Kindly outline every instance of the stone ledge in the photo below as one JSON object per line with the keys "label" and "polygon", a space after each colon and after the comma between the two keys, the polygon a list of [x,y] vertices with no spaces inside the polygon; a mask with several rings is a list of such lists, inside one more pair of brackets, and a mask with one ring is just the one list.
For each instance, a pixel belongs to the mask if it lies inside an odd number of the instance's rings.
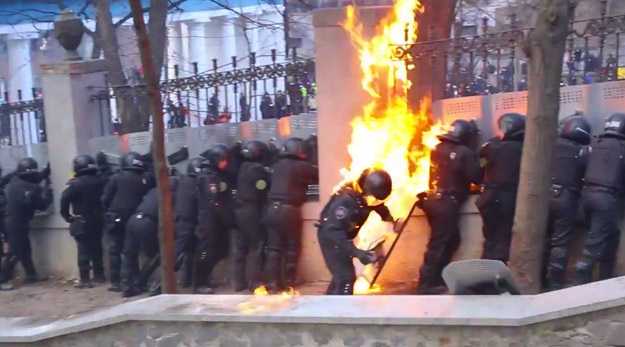
{"label": "stone ledge", "polygon": [[65,61],[49,64],[41,64],[41,69],[44,74],[78,75],[99,72],[104,72],[108,70],[108,61],[101,59],[96,59],[94,60],[70,61]]}
{"label": "stone ledge", "polygon": [[0,319],[0,342],[33,342],[126,322],[204,322],[229,323],[364,325],[407,326],[454,326],[519,327],[619,307],[625,306],[625,277],[533,296],[355,296],[351,297],[329,296],[297,296],[287,299],[276,296],[217,295],[213,296],[179,295],[165,295],[141,300],[87,314],[54,321],[36,318],[12,318]]}

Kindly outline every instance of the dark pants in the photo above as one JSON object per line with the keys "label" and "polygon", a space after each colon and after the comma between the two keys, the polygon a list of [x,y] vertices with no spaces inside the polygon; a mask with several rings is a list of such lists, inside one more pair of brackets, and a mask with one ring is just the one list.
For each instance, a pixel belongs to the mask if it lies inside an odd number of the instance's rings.
{"label": "dark pants", "polygon": [[230,241],[230,228],[231,230],[230,218],[223,212],[228,210],[216,209],[212,211],[201,211],[201,217],[196,231],[196,235],[198,242],[198,246],[196,250],[196,263],[195,261],[193,284],[194,288],[207,287],[210,283],[210,278],[213,269],[219,262],[227,257],[229,253]]}
{"label": "dark pants", "polygon": [[300,207],[278,203],[271,203],[266,212],[265,218],[268,234],[267,243],[268,251],[266,267],[267,275],[267,285],[270,290],[278,290],[283,288],[285,283],[292,286],[295,283],[297,274],[297,265],[300,253],[303,221]]}
{"label": "dark pants", "polygon": [[[184,220],[181,216],[177,216],[175,222],[175,247],[176,271],[184,265],[185,272],[184,281],[188,285],[191,281],[197,241],[195,234],[195,223]],[[179,261],[177,260],[184,256],[184,261]]]}
{"label": "dark pants", "polygon": [[349,254],[347,254],[332,242],[327,240],[326,239],[324,234],[330,232],[340,232],[342,231],[330,230],[326,230],[321,227],[318,230],[318,237],[319,243],[326,266],[330,272],[332,277],[331,281],[326,290],[325,295],[353,295],[354,285],[356,280],[356,276],[352,258]]}
{"label": "dark pants", "polygon": [[492,189],[485,189],[476,202],[479,211],[483,222],[483,232],[484,242],[483,246],[482,259],[500,260],[506,264],[509,258],[510,247],[516,202],[516,191],[503,191]]}
{"label": "dark pants", "polygon": [[101,223],[99,230],[92,230],[82,235],[75,237],[78,253],[78,264],[81,282],[90,282],[90,273],[92,269],[94,277],[102,278],[104,274],[103,261],[103,253],[102,238]]}
{"label": "dark pants", "polygon": [[610,275],[613,271],[619,239],[618,230],[616,223],[618,201],[615,192],[605,190],[595,189],[591,187],[585,190],[583,196],[583,205],[585,214],[590,221],[590,228],[587,235],[585,245],[581,259],[576,263],[576,284],[584,284],[592,281],[592,273],[597,262],[601,262],[603,277]]}
{"label": "dark pants", "polygon": [[[123,253],[124,254],[121,272],[122,279],[121,283],[124,290],[133,289],[135,286],[142,290],[146,285],[149,278],[153,272],[160,262],[159,256],[158,223],[153,219],[140,213],[137,213],[131,217],[127,224]],[[148,260],[142,267],[137,280],[135,284],[135,278],[139,270],[139,264],[138,257],[139,253],[144,254]]]}
{"label": "dark pants", "polygon": [[29,221],[17,221],[10,218],[6,218],[5,223],[8,239],[9,246],[8,253],[4,262],[0,279],[0,283],[3,283],[12,279],[15,265],[20,262],[27,276],[33,278],[37,276],[32,259],[32,254],[29,236]]}
{"label": "dark pants", "polygon": [[115,285],[120,283],[121,278],[120,273],[122,261],[122,254],[124,247],[125,234],[128,221],[132,213],[124,212],[108,212],[105,216],[106,229],[108,237],[109,257],[110,282]]}
{"label": "dark pants", "polygon": [[548,247],[547,276],[551,289],[560,289],[564,284],[565,269],[568,261],[568,256],[574,231],[579,197],[579,193],[569,190],[553,189],[549,209],[549,231],[550,235]]}
{"label": "dark pants", "polygon": [[429,289],[444,284],[441,274],[445,266],[449,264],[453,255],[458,248],[461,240],[460,233],[458,226],[460,214],[460,202],[457,198],[450,195],[432,195],[425,204],[424,209],[432,231],[430,239],[424,257],[424,261],[420,270],[419,287],[419,292],[425,292]]}
{"label": "dark pants", "polygon": [[[261,223],[262,215],[262,206],[258,206],[254,204],[247,204],[239,203],[235,209],[235,214],[237,225],[234,237],[235,246],[234,263],[234,279],[235,289],[239,291],[245,289],[250,285],[254,287],[260,284],[265,261],[265,255],[263,251],[266,241],[266,231],[264,227]],[[254,270],[250,277],[250,284],[246,275],[247,257],[251,251]]]}

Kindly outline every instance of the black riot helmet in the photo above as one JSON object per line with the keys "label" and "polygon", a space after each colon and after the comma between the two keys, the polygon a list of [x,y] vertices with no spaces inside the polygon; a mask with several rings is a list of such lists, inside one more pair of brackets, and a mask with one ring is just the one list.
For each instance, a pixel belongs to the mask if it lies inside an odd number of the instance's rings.
{"label": "black riot helmet", "polygon": [[[373,197],[375,199],[368,199],[367,203],[370,205],[378,204],[384,201],[390,194],[392,190],[392,180],[390,176],[386,171],[377,169],[366,169],[361,174],[357,183],[364,195]],[[377,200],[374,204],[370,200]]]}
{"label": "black riot helmet", "polygon": [[209,167],[214,169],[225,170],[227,169],[230,163],[231,157],[231,153],[230,149],[227,145],[223,144],[215,144],[208,150],[201,155],[207,160],[202,163],[202,167]]}
{"label": "black riot helmet", "polygon": [[588,145],[591,140],[591,125],[584,116],[580,115],[572,115],[563,120],[560,128],[559,135],[561,137],[572,141],[582,145]]}
{"label": "black riot helmet", "polygon": [[253,140],[246,143],[242,153],[245,159],[252,161],[258,162],[262,162],[267,156],[269,149],[268,145],[261,141]]}
{"label": "black riot helmet", "polygon": [[625,113],[615,113],[608,117],[605,122],[605,135],[614,135],[620,137],[625,137]]}
{"label": "black riot helmet", "polygon": [[107,156],[105,152],[101,151],[97,153],[95,159],[96,163],[99,167],[104,166],[108,166],[109,164]]}
{"label": "black riot helmet", "polygon": [[280,157],[289,157],[297,159],[304,160],[308,157],[307,156],[304,140],[300,138],[294,137],[288,139],[283,145],[280,151]]}
{"label": "black riot helmet", "polygon": [[503,133],[503,137],[506,138],[514,137],[523,134],[525,130],[525,116],[517,113],[507,113],[499,117],[498,124],[499,130]]}
{"label": "black riot helmet", "polygon": [[193,158],[188,162],[187,167],[187,175],[193,176],[200,172],[201,170],[202,165],[205,161],[205,159],[200,157],[195,157],[197,158]]}
{"label": "black riot helmet", "polygon": [[146,163],[143,159],[143,156],[138,153],[134,152],[129,152],[122,156],[121,161],[121,166],[123,170],[136,171],[145,171],[146,167]]}
{"label": "black riot helmet", "polygon": [[77,174],[88,174],[97,172],[97,168],[95,159],[92,156],[84,154],[86,155],[80,155],[76,157],[73,161],[73,171]]}
{"label": "black riot helmet", "polygon": [[19,177],[31,176],[32,175],[38,173],[38,164],[36,160],[30,157],[29,157],[22,159],[18,162],[17,166],[16,171]]}
{"label": "black riot helmet", "polygon": [[448,132],[445,134],[437,136],[441,140],[446,140],[466,145],[469,141],[472,136],[476,133],[476,128],[470,123],[472,122],[462,119],[458,119],[453,122],[450,127]]}

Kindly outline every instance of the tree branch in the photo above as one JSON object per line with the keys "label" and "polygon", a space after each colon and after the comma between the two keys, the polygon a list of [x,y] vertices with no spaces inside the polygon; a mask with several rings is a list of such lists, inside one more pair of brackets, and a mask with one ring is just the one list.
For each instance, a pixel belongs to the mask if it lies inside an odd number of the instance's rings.
{"label": "tree branch", "polygon": [[[118,20],[114,25],[115,28],[117,28],[123,24],[123,23],[132,18],[132,13],[128,13],[128,14]],[[173,2],[169,1],[168,11],[169,10],[176,8],[180,10],[179,5],[180,5],[186,1],[187,0],[180,0]],[[149,12],[150,7],[143,7],[142,10],[144,14]]]}

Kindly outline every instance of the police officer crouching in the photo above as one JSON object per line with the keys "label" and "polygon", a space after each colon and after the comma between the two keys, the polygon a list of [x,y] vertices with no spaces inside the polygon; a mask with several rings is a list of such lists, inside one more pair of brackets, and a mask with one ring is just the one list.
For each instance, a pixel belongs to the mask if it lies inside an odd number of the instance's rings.
{"label": "police officer crouching", "polygon": [[306,202],[306,194],[308,185],[318,182],[318,169],[306,161],[307,157],[304,142],[301,138],[290,138],[284,144],[281,149],[278,162],[272,166],[272,176],[271,185],[268,196],[269,203],[264,218],[268,231],[267,247],[268,251],[266,267],[267,277],[267,289],[274,292],[282,289],[284,285],[291,286],[295,285],[297,273],[297,267],[301,246],[301,236],[303,223],[301,207]]}
{"label": "police officer crouching", "polygon": [[[90,273],[93,268],[93,278],[95,282],[101,283],[105,282],[102,254],[103,212],[100,200],[92,198],[101,196],[107,179],[98,173],[94,157],[87,155],[80,155],[73,160],[73,169],[76,177],[69,181],[66,188],[62,193],[60,205],[60,214],[70,226],[70,233],[77,243],[80,282],[75,286],[80,289],[92,287]],[[70,214],[70,205],[72,209],[72,214]]]}
{"label": "police officer crouching", "polygon": [[[239,292],[255,286],[259,284],[265,260],[263,250],[266,240],[266,232],[261,222],[269,188],[270,177],[269,170],[263,164],[267,159],[269,150],[267,145],[263,142],[254,140],[247,143],[242,151],[245,159],[239,170],[235,206],[235,214],[237,225],[235,232],[234,287],[235,291]],[[251,276],[249,283],[246,275],[247,255],[251,251],[255,269]]]}
{"label": "police officer crouching", "polygon": [[467,146],[478,131],[468,120],[456,120],[451,125],[451,130],[446,134],[439,136],[441,141],[431,153],[430,185],[432,189],[419,204],[427,216],[432,232],[420,271],[418,294],[441,294],[444,282],[441,276],[442,270],[450,261],[460,244],[460,231],[458,227],[461,206],[469,196],[471,183],[477,184],[481,183],[483,173],[476,152]]}
{"label": "police officer crouching", "polygon": [[618,202],[623,192],[625,176],[625,113],[616,113],[606,119],[604,133],[594,140],[589,151],[588,163],[585,174],[585,183],[582,195],[583,208],[586,216],[590,221],[590,227],[581,259],[576,263],[576,284],[585,284],[592,281],[592,274],[596,263],[600,261],[599,272],[599,278],[603,280],[612,277],[616,258],[616,253],[620,236],[616,223]]}
{"label": "police officer crouching", "polygon": [[146,173],[146,164],[139,153],[129,152],[122,157],[121,164],[122,170],[111,177],[104,189],[102,196],[102,205],[107,211],[105,215],[106,230],[108,235],[110,282],[111,284],[110,291],[121,291],[120,280],[121,282],[120,272],[122,260],[122,254],[127,222],[141,202],[146,193],[155,186],[155,181],[153,175]]}
{"label": "police officer crouching", "polygon": [[38,169],[38,163],[32,158],[26,158],[19,161],[16,171],[16,175],[11,180],[6,189],[7,201],[7,213],[4,221],[9,241],[9,250],[0,275],[0,290],[13,290],[13,285],[10,281],[12,277],[14,268],[18,261],[22,264],[27,276],[26,283],[38,282],[48,278],[42,278],[37,275],[32,259],[29,235],[29,223],[33,219],[35,211],[42,211],[47,209],[52,202],[52,195],[48,187],[42,188],[39,184],[43,178]]}
{"label": "police officer crouching", "polygon": [[[154,271],[160,264],[158,229],[159,219],[158,188],[154,187],[144,196],[136,211],[128,221],[127,226],[124,243],[122,268],[121,269],[121,284],[123,297],[131,297],[139,294],[145,290],[147,282]],[[178,182],[178,178],[174,176],[170,176],[170,188],[172,195],[172,202],[175,201],[175,193]],[[147,259],[145,264],[141,268],[138,278],[135,283],[135,278],[139,269],[138,254],[142,253]]]}
{"label": "police officer crouching", "polygon": [[215,291],[211,286],[210,279],[213,269],[219,262],[227,257],[229,250],[230,229],[232,228],[231,190],[227,182],[227,170],[230,165],[231,156],[229,148],[222,144],[216,144],[206,154],[207,160],[203,163],[201,173],[197,178],[198,194],[198,224],[196,230],[196,236],[198,240],[198,246],[196,250],[196,262],[194,272],[193,284],[194,292],[198,294],[211,294]]}
{"label": "police officer crouching", "polygon": [[486,142],[480,149],[478,154],[482,165],[485,169],[485,178],[480,196],[476,201],[476,205],[482,217],[484,242],[483,247],[482,259],[500,260],[505,263],[508,261],[516,203],[516,197],[518,185],[525,127],[525,116],[514,113],[509,113],[501,116],[498,120],[498,127],[503,134],[502,138],[496,137]]}
{"label": "police officer crouching", "polygon": [[565,119],[561,126],[555,149],[552,176],[552,183],[549,213],[550,238],[548,247],[549,255],[547,269],[548,290],[562,289],[564,283],[565,268],[568,261],[568,253],[570,248],[574,230],[576,213],[578,209],[578,203],[583,185],[588,157],[588,146],[591,140],[591,127],[587,120],[582,115],[573,115]]}
{"label": "police officer crouching", "polygon": [[362,172],[358,180],[344,185],[337,193],[333,194],[321,213],[318,228],[318,239],[326,265],[331,273],[332,279],[326,291],[326,295],[352,295],[356,276],[352,258],[357,258],[365,265],[371,264],[376,260],[373,252],[356,248],[353,241],[357,236],[360,229],[367,219],[372,210],[378,213],[383,221],[393,222],[393,217],[383,202],[390,194],[392,190],[392,181],[390,175],[384,170],[367,169]]}

